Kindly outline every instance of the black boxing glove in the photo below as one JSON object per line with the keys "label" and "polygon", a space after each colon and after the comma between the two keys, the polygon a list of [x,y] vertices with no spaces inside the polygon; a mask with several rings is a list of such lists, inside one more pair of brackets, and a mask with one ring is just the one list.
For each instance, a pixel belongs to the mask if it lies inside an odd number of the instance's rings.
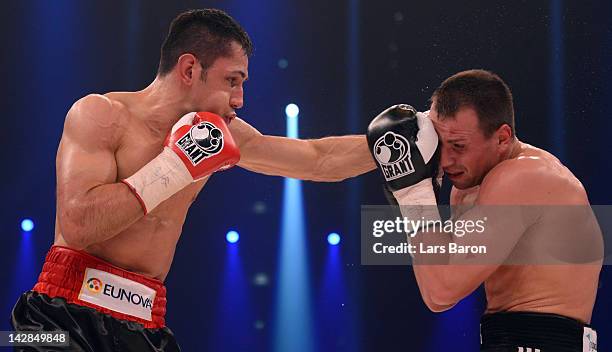
{"label": "black boxing glove", "polygon": [[371,153],[376,161],[390,191],[400,205],[437,205],[436,198],[439,157],[438,136],[431,121],[425,113],[417,112],[411,105],[399,104],[385,110],[373,119],[369,126],[366,134]]}

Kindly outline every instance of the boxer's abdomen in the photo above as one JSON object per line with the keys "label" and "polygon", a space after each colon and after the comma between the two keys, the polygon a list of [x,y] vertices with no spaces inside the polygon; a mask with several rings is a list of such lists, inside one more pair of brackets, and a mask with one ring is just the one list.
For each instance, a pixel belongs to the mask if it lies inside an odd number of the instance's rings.
{"label": "boxer's abdomen", "polygon": [[586,323],[590,322],[597,287],[596,286],[599,271],[599,267],[583,265],[569,267],[569,265],[526,265],[522,266],[502,266],[484,283],[487,297],[487,313],[510,311],[526,311],[564,315]]}
{"label": "boxer's abdomen", "polygon": [[[153,211],[116,236],[106,241],[92,245],[84,249],[87,252],[124,269],[163,281],[168,273],[187,212],[195,196],[207,181],[203,181],[190,185],[164,202]],[[61,236],[61,229],[56,225],[56,237],[55,244],[70,247]]]}

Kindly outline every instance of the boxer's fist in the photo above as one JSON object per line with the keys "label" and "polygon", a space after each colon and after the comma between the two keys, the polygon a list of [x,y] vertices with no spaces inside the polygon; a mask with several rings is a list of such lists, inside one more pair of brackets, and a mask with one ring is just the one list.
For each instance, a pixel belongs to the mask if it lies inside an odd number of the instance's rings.
{"label": "boxer's fist", "polygon": [[[388,186],[400,204],[436,204],[432,179],[437,175],[439,158],[438,137],[431,121],[424,113],[419,113],[412,106],[401,104],[390,107],[374,118],[368,127],[367,137],[370,150]],[[406,199],[407,191],[417,185],[421,192],[417,193],[411,192],[414,199]],[[398,198],[403,198],[404,203]]]}
{"label": "boxer's fist", "polygon": [[165,140],[164,147],[161,153],[133,175],[123,181],[137,197],[140,202],[145,214],[149,212],[162,202],[191,183],[199,180],[218,170],[228,169],[240,160],[240,153],[224,121],[220,116],[206,112],[193,112],[185,115],[175,124]]}
{"label": "boxer's fist", "polygon": [[193,178],[196,181],[218,170],[224,170],[236,164],[240,158],[240,153],[223,119],[218,115],[207,112],[194,112],[183,116],[173,127],[165,141],[165,147],[178,155]]}

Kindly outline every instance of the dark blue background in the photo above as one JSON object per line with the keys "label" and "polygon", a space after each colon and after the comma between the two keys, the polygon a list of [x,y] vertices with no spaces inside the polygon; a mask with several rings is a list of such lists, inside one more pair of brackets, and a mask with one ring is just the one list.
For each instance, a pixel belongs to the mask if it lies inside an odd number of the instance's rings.
{"label": "dark blue background", "polygon": [[[300,137],[307,138],[363,132],[371,117],[393,103],[406,102],[424,110],[432,91],[446,77],[463,69],[484,68],[500,74],[513,90],[519,139],[554,152],[582,181],[593,204],[610,204],[612,193],[607,182],[612,169],[609,159],[612,64],[612,4],[601,1],[490,1],[417,3],[389,0],[367,1],[272,1],[53,1],[3,1],[0,9],[2,117],[0,161],[3,165],[0,261],[0,317],[0,329],[8,331],[8,314],[19,293],[32,287],[53,238],[55,205],[55,155],[66,113],[73,102],[88,93],[143,89],[154,77],[159,57],[159,48],[172,18],[185,8],[218,7],[228,11],[248,30],[257,49],[250,61],[250,78],[245,90],[245,107],[238,113],[265,134],[285,134],[284,106],[291,101],[300,105]],[[169,299],[167,321],[185,350],[272,351],[279,233],[283,186],[283,178],[262,176],[236,168],[213,177],[190,210],[167,283]],[[303,183],[312,305],[317,351],[474,351],[479,343],[478,318],[485,304],[480,291],[444,315],[430,313],[421,301],[410,267],[367,267],[359,265],[359,204],[385,204],[379,176],[373,173],[339,184]],[[600,351],[610,351],[612,274],[604,267],[592,323],[600,332]],[[324,237],[333,230],[343,235],[333,267],[335,277],[328,279],[330,251]],[[232,249],[242,280],[229,287],[223,284]],[[238,249],[228,248],[224,235],[231,227],[242,234]],[[33,217],[37,226],[31,234],[22,234],[18,224],[23,217]],[[268,287],[251,284],[256,273],[267,273],[271,279]],[[232,307],[233,294],[248,298],[248,305]],[[278,67],[281,59],[288,60],[287,68]],[[254,327],[258,319],[264,326]]]}

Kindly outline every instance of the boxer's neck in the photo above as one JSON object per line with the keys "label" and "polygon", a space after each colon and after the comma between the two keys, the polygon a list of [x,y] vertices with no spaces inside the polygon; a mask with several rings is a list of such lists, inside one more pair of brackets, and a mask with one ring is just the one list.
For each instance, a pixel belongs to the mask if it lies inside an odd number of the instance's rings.
{"label": "boxer's neck", "polygon": [[150,85],[137,93],[139,110],[145,112],[142,116],[143,120],[152,127],[161,131],[167,131],[185,114],[191,111],[188,103],[185,97],[188,96],[181,86],[168,77],[161,78],[158,76]]}
{"label": "boxer's neck", "polygon": [[506,152],[502,157],[501,161],[518,157],[521,153],[523,149],[523,145],[522,144],[518,139],[517,137],[514,137],[512,141],[510,146]]}

